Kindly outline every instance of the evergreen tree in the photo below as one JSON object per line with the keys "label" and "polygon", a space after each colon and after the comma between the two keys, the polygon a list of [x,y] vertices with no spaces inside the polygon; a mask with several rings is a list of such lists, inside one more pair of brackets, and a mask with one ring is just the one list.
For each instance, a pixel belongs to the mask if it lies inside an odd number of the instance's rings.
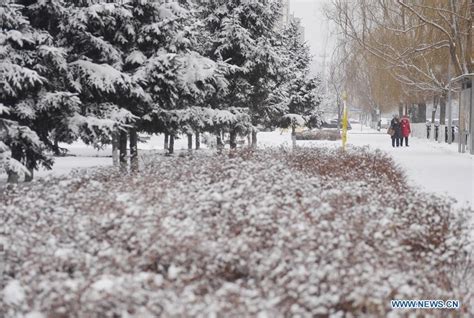
{"label": "evergreen tree", "polygon": [[[76,116],[76,124],[80,127],[81,137],[85,142],[98,146],[120,139],[120,161],[124,167],[126,163],[127,131],[129,128],[132,142],[131,147],[133,158],[137,159],[136,146],[136,129],[135,120],[144,114],[149,96],[140,85],[138,80],[134,76],[134,71],[143,60],[143,56],[136,49],[137,37],[135,22],[131,5],[119,3],[101,3],[91,4],[87,2],[78,2],[74,1],[69,8],[65,17],[61,20],[59,28],[59,35],[64,45],[68,47],[68,56],[72,79],[73,90],[78,93],[82,102],[80,116]],[[114,141],[114,149],[118,146]]]}
{"label": "evergreen tree", "polygon": [[280,0],[265,1],[221,0],[194,5],[187,1],[148,1],[134,0],[123,3],[105,3],[86,0],[20,0],[0,6],[0,59],[1,100],[0,109],[0,166],[9,171],[11,181],[18,179],[18,175],[38,168],[38,163],[51,168],[52,161],[46,154],[50,151],[60,155],[59,143],[80,139],[97,147],[112,142],[115,149],[120,148],[120,160],[125,163],[127,132],[130,136],[131,157],[137,159],[137,131],[171,134],[171,142],[177,133],[191,134],[207,131],[217,134],[221,142],[223,133],[229,133],[231,148],[236,148],[236,136],[253,132],[255,143],[257,127],[264,126],[289,125],[318,120],[318,80],[308,77],[310,58],[308,47],[300,39],[296,22],[291,23],[282,33],[278,26]]}
{"label": "evergreen tree", "polygon": [[[19,175],[24,172],[17,163],[21,162],[29,171],[27,180],[31,179],[34,170],[41,164],[49,169],[53,162],[45,153],[49,150],[57,150],[57,142],[69,139],[71,135],[70,122],[77,113],[80,103],[79,99],[75,95],[64,89],[63,81],[67,74],[67,65],[64,50],[57,47],[54,39],[47,29],[42,29],[40,25],[32,25],[28,16],[34,3],[20,1],[16,3],[9,3],[0,5],[0,43],[1,47],[0,54],[0,99],[3,104],[0,114],[2,144],[4,158],[8,158],[8,163],[3,165],[9,175],[9,181],[14,182],[18,181]],[[7,146],[12,155],[5,155]]]}
{"label": "evergreen tree", "polygon": [[293,140],[295,142],[295,127],[306,125],[311,128],[320,126],[320,112],[319,107],[321,99],[319,95],[320,81],[318,78],[311,78],[309,75],[311,59],[310,51],[308,46],[302,39],[301,29],[298,20],[292,20],[284,30],[282,34],[280,51],[286,66],[284,70],[285,74],[281,87],[286,97],[285,100],[286,106],[281,121],[282,127],[291,127]]}
{"label": "evergreen tree", "polygon": [[[139,31],[138,47],[142,53],[145,61],[135,74],[152,97],[152,107],[144,117],[143,125],[148,132],[155,133],[161,132],[169,134],[172,142],[176,134],[181,133],[189,134],[205,126],[200,120],[205,120],[205,117],[192,117],[192,115],[201,114],[194,106],[199,104],[209,95],[216,94],[226,89],[227,83],[223,75],[226,70],[224,65],[203,56],[193,48],[197,47],[196,36],[196,30],[197,20],[191,6],[187,3],[179,4],[175,2],[168,3],[146,2],[136,2],[134,11],[136,18],[142,25]],[[170,153],[174,150],[170,148]]]}
{"label": "evergreen tree", "polygon": [[[254,142],[256,142],[256,125],[264,125],[269,126],[274,120],[275,114],[280,112],[280,99],[278,94],[273,94],[274,89],[281,76],[279,70],[282,62],[277,53],[277,22],[279,17],[280,7],[280,1],[244,1],[236,0],[226,1],[220,0],[205,3],[202,11],[205,27],[209,33],[210,43],[207,49],[207,55],[215,60],[225,61],[232,66],[227,78],[229,82],[228,94],[214,101],[214,107],[222,109],[228,109],[232,108],[237,110],[246,109],[251,120]],[[231,131],[231,140],[235,135],[235,131]]]}

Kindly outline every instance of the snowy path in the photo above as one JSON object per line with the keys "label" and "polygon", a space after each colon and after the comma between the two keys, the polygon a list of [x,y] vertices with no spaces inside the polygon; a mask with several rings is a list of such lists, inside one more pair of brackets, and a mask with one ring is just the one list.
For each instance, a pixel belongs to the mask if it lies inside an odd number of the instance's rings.
{"label": "snowy path", "polygon": [[[457,145],[447,145],[415,138],[410,138],[409,147],[397,148],[392,148],[390,138],[387,134],[365,127],[361,129],[360,124],[349,132],[348,143],[357,146],[367,146],[373,149],[379,149],[390,154],[401,168],[405,170],[410,182],[426,191],[444,195],[446,194],[456,199],[461,207],[468,203],[474,210],[474,156],[467,154],[461,154],[457,152]],[[291,144],[291,139],[289,133],[272,132],[259,134],[259,143],[268,146],[275,146],[285,143]],[[342,142],[318,141],[298,141],[298,145],[339,147]]]}
{"label": "snowy path", "polygon": [[457,145],[442,144],[421,139],[415,138],[411,138],[409,143],[410,147],[394,148],[391,145],[391,141],[388,135],[384,133],[370,134],[356,134],[355,130],[349,137],[349,142],[357,146],[368,145],[372,148],[377,148],[387,152],[392,155],[396,162],[405,170],[410,181],[428,191],[440,194],[447,194],[457,199],[459,204],[462,205],[467,202],[474,208],[474,157],[468,154],[460,154],[457,150]]}

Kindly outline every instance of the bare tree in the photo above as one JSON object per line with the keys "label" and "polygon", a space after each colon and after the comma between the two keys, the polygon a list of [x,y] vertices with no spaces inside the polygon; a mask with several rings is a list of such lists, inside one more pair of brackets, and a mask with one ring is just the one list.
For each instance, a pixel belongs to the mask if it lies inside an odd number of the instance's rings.
{"label": "bare tree", "polygon": [[[472,10],[469,10],[470,0],[425,0],[411,1],[357,0],[353,1],[341,0],[333,0],[327,15],[337,25],[346,42],[352,46],[352,50],[364,56],[366,69],[357,74],[368,75],[365,79],[372,89],[365,92],[377,102],[377,84],[381,83],[380,78],[385,78],[383,83],[394,88],[391,92],[399,101],[392,101],[392,107],[406,106],[415,98],[423,102],[435,95],[439,100],[441,115],[444,115],[450,77],[446,73],[450,62],[453,67],[452,77],[473,71],[472,26]],[[361,69],[363,59],[359,59],[356,65]],[[391,83],[392,79],[400,84]]]}

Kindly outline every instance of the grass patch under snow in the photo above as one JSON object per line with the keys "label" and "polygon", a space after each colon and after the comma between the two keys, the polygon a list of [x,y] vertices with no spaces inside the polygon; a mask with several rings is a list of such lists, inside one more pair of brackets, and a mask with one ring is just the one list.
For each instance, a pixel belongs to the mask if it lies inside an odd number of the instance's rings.
{"label": "grass patch under snow", "polygon": [[[301,148],[294,151],[283,150],[244,151],[223,155],[206,154],[182,157],[146,157],[139,173],[124,176],[112,168],[98,169],[89,174],[77,173],[64,180],[54,178],[14,187],[0,194],[0,238],[6,250],[0,305],[0,316],[9,317],[35,312],[47,317],[180,316],[253,316],[260,314],[272,317],[293,315],[314,316],[386,316],[390,311],[390,299],[461,299],[462,311],[423,311],[418,314],[440,316],[474,315],[472,300],[472,251],[466,226],[467,211],[451,209],[449,200],[418,192],[407,186],[403,175],[385,155],[354,148],[345,153],[335,150]],[[392,311],[393,317],[406,315],[408,311]]]}

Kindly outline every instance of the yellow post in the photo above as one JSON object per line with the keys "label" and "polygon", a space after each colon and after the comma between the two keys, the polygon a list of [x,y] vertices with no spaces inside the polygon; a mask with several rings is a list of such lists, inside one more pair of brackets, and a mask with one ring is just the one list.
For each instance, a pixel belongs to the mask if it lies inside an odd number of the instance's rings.
{"label": "yellow post", "polygon": [[342,128],[342,147],[345,152],[346,147],[347,137],[348,118],[347,101],[347,96],[345,92],[344,91],[342,98],[344,102],[343,109]]}

